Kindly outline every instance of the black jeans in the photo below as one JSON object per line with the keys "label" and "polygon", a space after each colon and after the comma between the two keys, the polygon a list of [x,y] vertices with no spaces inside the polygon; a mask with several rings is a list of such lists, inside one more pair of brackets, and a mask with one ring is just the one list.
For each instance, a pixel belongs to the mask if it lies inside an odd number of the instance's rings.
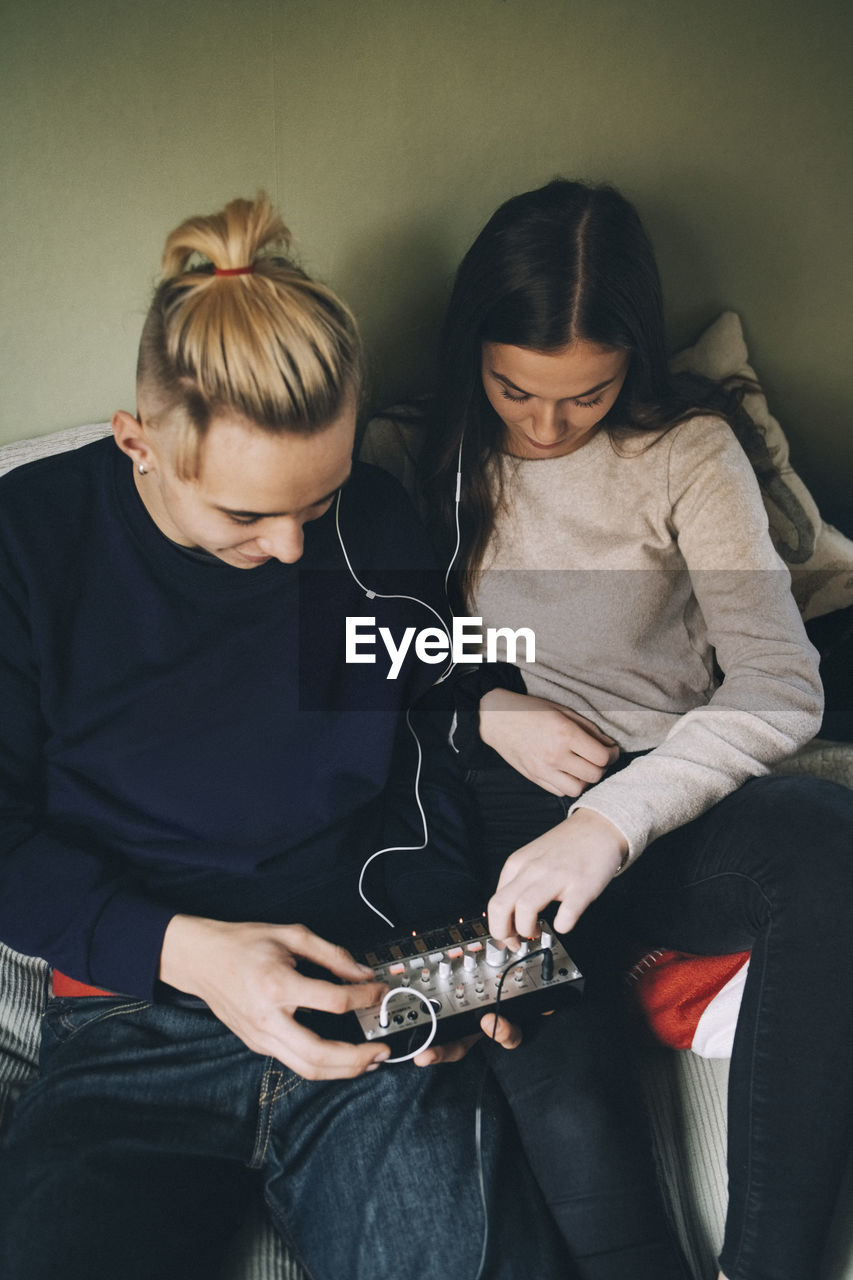
{"label": "black jeans", "polygon": [[[751,948],[752,957],[733,1049],[729,1091],[729,1208],[720,1265],[730,1280],[814,1280],[853,1137],[853,792],[836,784],[805,777],[767,777],[750,781],[698,819],[658,840],[587,911],[566,945],[588,978],[582,1016],[566,1011],[563,1031],[537,1033],[526,1051],[540,1097],[532,1104],[523,1059],[506,1053],[499,1071],[538,1176],[585,1280],[678,1275],[677,1261],[653,1271],[653,1259],[666,1257],[658,1210],[648,1192],[650,1161],[642,1122],[625,1114],[640,1115],[620,997],[621,973],[632,940],[696,953],[723,954]],[[571,801],[549,795],[506,766],[471,774],[484,819],[485,852],[495,878],[507,854],[562,820]]]}

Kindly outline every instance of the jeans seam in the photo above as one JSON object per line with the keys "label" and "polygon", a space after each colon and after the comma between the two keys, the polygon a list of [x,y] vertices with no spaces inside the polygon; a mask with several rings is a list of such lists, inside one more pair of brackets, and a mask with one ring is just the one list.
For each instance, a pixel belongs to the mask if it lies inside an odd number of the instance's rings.
{"label": "jeans seam", "polygon": [[247,1168],[258,1169],[263,1166],[268,1151],[275,1105],[279,1099],[297,1088],[303,1080],[293,1073],[285,1086],[285,1073],[280,1067],[272,1065],[273,1060],[268,1060],[262,1079],[258,1100],[258,1116],[254,1147]]}
{"label": "jeans seam", "polygon": [[125,1003],[118,1007],[94,1015],[81,1025],[75,1025],[70,1009],[61,1013],[58,1018],[59,1023],[66,1033],[66,1041],[72,1039],[90,1027],[100,1024],[107,1020],[132,1013],[139,1012],[152,1006],[150,1001],[138,1001],[131,1003]]}
{"label": "jeans seam", "polygon": [[[766,962],[761,971],[762,984],[757,1004],[758,1010],[752,1028],[752,1041],[750,1055],[750,1081],[746,1096],[749,1100],[749,1114],[747,1118],[746,1131],[748,1139],[747,1166],[744,1182],[744,1192],[742,1204],[742,1218],[739,1235],[732,1264],[725,1267],[725,1274],[733,1280],[739,1275],[743,1256],[749,1257],[749,1248],[747,1244],[747,1230],[750,1224],[750,1218],[756,1216],[751,1207],[754,1196],[754,1146],[753,1115],[755,1068],[755,1058],[758,1051],[758,1031],[760,1020],[760,1012],[763,1002],[766,977]],[[773,924],[772,914],[763,940],[764,952],[768,951]],[[721,1266],[726,1254],[726,1244],[725,1239],[720,1257]],[[751,1229],[754,1235],[754,1222]]]}

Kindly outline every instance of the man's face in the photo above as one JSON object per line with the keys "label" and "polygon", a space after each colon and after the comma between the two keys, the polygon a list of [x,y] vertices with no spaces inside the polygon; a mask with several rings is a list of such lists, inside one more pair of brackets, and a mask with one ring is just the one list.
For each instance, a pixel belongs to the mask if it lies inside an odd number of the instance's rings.
{"label": "man's face", "polygon": [[355,429],[355,408],[351,404],[326,427],[310,435],[267,432],[234,412],[215,415],[202,442],[198,476],[182,479],[177,468],[174,443],[167,423],[147,433],[152,455],[147,475],[134,472],[137,488],[150,515],[164,534],[181,545],[207,551],[233,567],[252,570],[273,558],[288,564],[299,560],[303,551],[303,525],[325,514],[350,473]]}

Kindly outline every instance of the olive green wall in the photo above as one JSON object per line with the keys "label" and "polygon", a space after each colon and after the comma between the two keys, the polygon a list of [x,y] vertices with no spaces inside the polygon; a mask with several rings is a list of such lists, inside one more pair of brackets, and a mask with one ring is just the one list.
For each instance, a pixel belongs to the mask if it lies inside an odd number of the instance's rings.
{"label": "olive green wall", "polygon": [[851,103],[851,24],[849,0],[716,0],[635,0],[3,0],[2,135],[2,351],[5,368],[0,440],[106,417],[117,406],[133,406],[132,372],[139,329],[166,232],[187,214],[212,211],[232,196],[267,187],[295,229],[304,264],[338,288],[356,307],[368,341],[377,400],[423,385],[434,330],[456,261],[486,216],[505,197],[559,173],[613,181],[637,202],[659,251],[675,344],[691,336],[724,306],[741,311],[755,363],[793,443],[796,460],[831,516],[850,524],[853,465],[853,354],[850,349]]}

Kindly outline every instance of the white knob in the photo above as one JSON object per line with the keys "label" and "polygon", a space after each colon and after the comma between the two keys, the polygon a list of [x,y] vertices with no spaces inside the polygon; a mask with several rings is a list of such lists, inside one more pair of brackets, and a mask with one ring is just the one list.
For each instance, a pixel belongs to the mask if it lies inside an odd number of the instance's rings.
{"label": "white knob", "polygon": [[507,955],[507,951],[506,947],[500,947],[491,941],[486,944],[486,963],[491,967],[499,967],[505,962]]}

